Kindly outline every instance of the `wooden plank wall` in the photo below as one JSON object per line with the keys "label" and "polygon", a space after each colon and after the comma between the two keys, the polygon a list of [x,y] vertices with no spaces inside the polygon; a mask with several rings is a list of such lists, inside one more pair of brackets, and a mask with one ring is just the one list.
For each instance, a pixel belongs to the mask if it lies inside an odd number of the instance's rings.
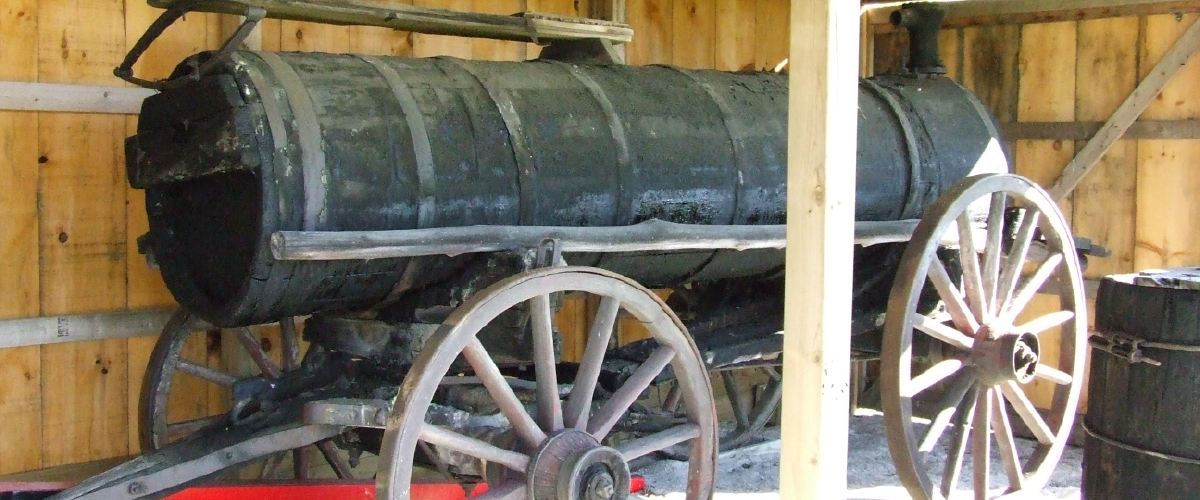
{"label": "wooden plank wall", "polygon": [[[136,116],[0,112],[0,291],[0,319],[172,306],[171,295],[137,252],[136,238],[147,230],[142,192],[129,189],[124,177],[123,139],[136,129]],[[145,366],[156,337],[131,338],[0,350],[0,461],[0,474],[138,453],[136,408]],[[0,80],[122,86],[111,71],[159,13],[140,0],[6,0],[0,8]],[[641,0],[628,2],[627,21],[636,29],[636,40],[628,49],[631,64],[675,64],[688,67],[742,70],[773,68],[787,56],[788,0]],[[473,59],[518,60],[537,57],[537,45],[401,33],[378,28],[329,26],[268,20],[260,26],[263,50],[331,51],[410,56],[450,55]],[[164,34],[138,64],[136,74],[163,77],[183,58],[200,50],[216,48],[238,23],[235,17],[193,14]],[[414,0],[421,6],[499,13],[533,11],[585,17],[600,6],[596,0]],[[178,409],[178,418],[204,414],[225,404],[222,393],[180,396],[190,403]],[[206,345],[202,336],[187,347],[194,357],[222,363],[220,345]],[[579,301],[565,307],[560,318],[583,327],[593,308]],[[277,340],[277,329],[262,329],[259,335]],[[566,345],[568,357],[583,347]],[[638,338],[632,330],[626,340]]]}
{"label": "wooden plank wall", "polygon": [[[1196,14],[1154,14],[1035,24],[990,26],[966,22],[957,24],[968,27],[945,29],[941,34],[942,50],[951,76],[979,95],[1001,122],[1104,122],[1196,18]],[[1200,140],[1120,140],[1061,205],[1078,236],[1090,238],[1114,251],[1107,259],[1092,258],[1085,274],[1088,279],[1152,268],[1200,265],[1200,223],[1193,214],[1200,212],[1200,175],[1193,166],[1200,161]],[[1084,142],[1018,139],[1007,144],[1017,172],[1049,187]],[[1171,120],[1200,118],[1200,58],[1193,58],[1141,117],[1145,119]],[[874,38],[874,68],[877,72],[897,68],[906,43],[904,34],[880,26]],[[1028,317],[1053,306],[1049,297],[1039,296],[1030,309]],[[1048,387],[1037,388],[1039,401],[1048,402]]]}

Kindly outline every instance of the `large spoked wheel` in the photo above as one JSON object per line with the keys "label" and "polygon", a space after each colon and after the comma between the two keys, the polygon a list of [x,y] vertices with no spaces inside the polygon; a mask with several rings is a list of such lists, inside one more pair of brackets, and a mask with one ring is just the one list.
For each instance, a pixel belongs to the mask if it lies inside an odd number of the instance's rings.
{"label": "large spoked wheel", "polygon": [[[670,308],[650,291],[623,277],[596,268],[558,267],[530,271],[502,281],[478,293],[453,312],[426,343],[400,389],[384,438],[376,494],[379,499],[408,500],[413,476],[413,458],[418,442],[454,451],[507,469],[502,474],[487,473],[493,481],[482,500],[546,500],[625,499],[629,494],[629,460],[686,442],[690,445],[687,499],[707,500],[711,497],[716,459],[716,419],[709,378],[698,350]],[[426,423],[425,417],[436,391],[460,354],[513,429],[514,440],[501,446]],[[476,335],[501,314],[527,304],[533,339],[537,397],[530,412],[522,402]],[[551,295],[561,292],[582,292],[600,297],[600,304],[574,384],[567,401],[560,400],[553,345]],[[611,442],[610,433],[645,390],[669,365],[679,383],[686,421],[663,431],[616,444]],[[622,309],[639,320],[659,345],[606,401],[595,401],[596,388],[617,314]]]}
{"label": "large spoked wheel", "polygon": [[[1060,458],[1070,433],[1080,396],[1086,349],[1086,308],[1080,267],[1067,223],[1048,194],[1025,177],[993,174],[970,177],[942,196],[927,212],[907,247],[890,296],[884,335],[881,380],[882,398],[889,447],[903,483],[915,499],[949,498],[960,482],[969,443],[972,491],[976,500],[1040,491]],[[958,254],[962,271],[953,276],[938,255],[939,246],[953,228],[961,235],[974,234],[972,216],[986,206],[986,239],[979,245],[970,237],[961,237]],[[1015,324],[1039,291],[1057,296],[1054,310],[1019,324]],[[1025,392],[1036,385],[1051,386],[1053,394],[1048,413],[1040,413]],[[929,352],[940,353],[914,376],[914,346],[930,345]],[[1006,208],[1019,206],[1025,210],[1011,238],[1004,234]],[[934,291],[944,306],[944,312],[921,312],[923,290],[926,297]],[[914,401],[935,400],[929,419],[914,420]],[[1014,426],[1020,421],[1037,440],[1032,445],[1014,440]],[[1044,239],[1045,252],[1030,252],[1037,228]],[[993,437],[1002,467],[992,475],[992,447]],[[942,389],[939,397],[921,398],[934,387]],[[1007,478],[1006,486],[990,484],[992,477]],[[924,290],[929,282],[934,290]]]}
{"label": "large spoked wheel", "polygon": [[[753,444],[776,414],[782,397],[782,376],[774,365],[744,368],[725,368],[709,372],[720,376],[733,413],[733,422],[719,422],[719,452],[729,451]],[[747,397],[737,379],[737,371],[762,370],[768,377],[761,394],[756,397]],[[679,408],[680,386],[673,380],[661,407],[669,412],[677,412]],[[667,456],[674,458],[686,458],[681,454],[668,451]]]}
{"label": "large spoked wheel", "polygon": [[[203,322],[185,310],[179,310],[167,323],[151,354],[142,388],[139,411],[139,436],[144,451],[155,451],[168,444],[195,434],[235,425],[235,415],[245,415],[254,411],[259,404],[254,394],[292,371],[300,369],[301,353],[294,322],[291,317],[280,321],[281,367],[247,327],[205,330]],[[210,343],[219,343],[225,335],[231,335],[236,345],[243,350],[253,365],[249,372],[234,374],[221,369],[219,363],[209,363],[205,357]],[[315,445],[340,479],[352,478],[351,466],[338,454],[337,448],[330,439]],[[292,451],[292,478],[309,479],[311,462],[309,446]],[[282,454],[267,458],[261,471],[262,478],[275,477],[285,458]]]}

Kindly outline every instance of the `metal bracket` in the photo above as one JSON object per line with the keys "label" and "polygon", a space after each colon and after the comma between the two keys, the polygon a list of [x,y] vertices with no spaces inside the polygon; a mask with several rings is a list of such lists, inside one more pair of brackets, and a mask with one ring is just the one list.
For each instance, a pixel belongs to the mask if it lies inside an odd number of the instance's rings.
{"label": "metal bracket", "polygon": [[1131,364],[1144,363],[1156,366],[1161,366],[1161,362],[1145,356],[1141,347],[1146,344],[1145,340],[1121,333],[1092,332],[1088,343],[1094,348],[1108,353]]}
{"label": "metal bracket", "polygon": [[539,244],[536,250],[536,267],[558,267],[568,265],[562,256],[562,244],[557,238],[545,238]]}
{"label": "metal bracket", "polygon": [[267,11],[261,7],[247,6],[244,12],[244,21],[230,38],[226,40],[219,50],[211,57],[200,64],[196,58],[190,59],[192,70],[189,74],[158,80],[149,80],[133,76],[133,66],[154,41],[173,23],[193,10],[200,4],[202,0],[194,0],[174,4],[157,18],[130,50],[120,65],[114,69],[114,75],[126,81],[145,88],[163,90],[178,87],[190,81],[198,80],[219,64],[226,60],[235,49],[248,37],[255,27],[266,15]]}

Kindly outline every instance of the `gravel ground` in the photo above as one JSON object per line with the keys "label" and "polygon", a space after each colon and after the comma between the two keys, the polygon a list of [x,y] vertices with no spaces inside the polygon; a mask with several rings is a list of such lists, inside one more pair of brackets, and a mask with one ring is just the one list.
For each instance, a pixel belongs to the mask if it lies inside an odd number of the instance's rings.
{"label": "gravel ground", "polygon": [[[848,499],[909,499],[897,476],[887,448],[882,416],[857,416],[850,419],[848,477]],[[778,439],[778,429],[771,429],[766,436],[771,439],[760,444],[721,454],[717,472],[716,498],[721,499],[770,500],[778,497],[780,443]],[[647,479],[646,497],[682,499],[686,480],[687,463],[665,460],[647,465],[634,471]],[[1082,448],[1068,448],[1042,495],[1043,499],[1079,499],[1080,495]],[[999,455],[993,455],[992,484],[1007,484],[1003,470],[999,465]],[[931,458],[938,464],[944,463],[945,449],[933,451]],[[970,457],[968,452],[962,477],[970,478]],[[1032,445],[1029,441],[1019,442],[1018,446],[1026,450]],[[970,497],[969,491],[962,490],[954,498]],[[969,488],[969,482],[965,480],[960,483],[960,488]]]}

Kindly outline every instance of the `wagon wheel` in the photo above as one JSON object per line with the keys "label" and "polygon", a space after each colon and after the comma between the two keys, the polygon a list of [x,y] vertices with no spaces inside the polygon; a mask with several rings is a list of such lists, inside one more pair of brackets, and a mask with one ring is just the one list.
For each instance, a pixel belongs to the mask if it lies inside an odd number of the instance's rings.
{"label": "wagon wheel", "polygon": [[[603,270],[578,267],[542,268],[510,277],[478,293],[457,308],[426,343],[400,389],[383,440],[377,499],[408,500],[412,480],[414,451],[419,441],[474,457],[505,469],[501,474],[488,473],[494,484],[480,499],[593,500],[623,500],[629,493],[628,461],[690,440],[690,466],[687,497],[692,500],[707,500],[711,497],[716,459],[715,413],[709,379],[697,348],[677,318],[661,299],[631,280]],[[507,445],[493,444],[425,423],[426,412],[441,381],[460,354],[513,428],[514,439]],[[536,411],[529,412],[517,397],[476,335],[499,315],[527,303],[531,318],[536,382]],[[551,293],[577,291],[599,296],[600,304],[571,394],[565,403],[559,397],[552,336]],[[669,366],[681,382],[681,398],[688,422],[659,432],[616,444],[605,438],[643,392]],[[603,404],[594,404],[593,398],[615,320],[621,308],[641,321],[660,345]]]}
{"label": "wagon wheel", "polygon": [[[759,369],[765,372],[769,378],[761,395],[753,400],[751,405],[747,405],[740,386],[736,382],[735,369],[723,369],[711,371],[720,376],[733,411],[732,429],[722,423],[720,431],[719,451],[723,452],[733,450],[749,444],[766,426],[778,410],[782,395],[782,378],[775,366],[740,368],[745,370]],[[680,386],[673,380],[662,404],[663,411],[676,412],[679,406]],[[672,449],[667,451],[666,455],[673,458],[685,458],[685,454]]]}
{"label": "wagon wheel", "polygon": [[[176,412],[188,413],[190,402],[183,398],[206,398],[210,391],[232,401],[232,387],[247,379],[208,366],[203,359],[186,359],[185,348],[190,338],[208,335],[199,319],[186,311],[180,309],[168,321],[150,357],[142,389],[139,408],[139,437],[144,451],[158,450],[169,443],[195,434],[233,425],[230,411],[209,411],[207,415],[177,420]],[[219,330],[219,335],[234,335],[237,342],[253,361],[261,377],[275,380],[282,375],[300,368],[301,362],[298,338],[292,317],[280,321],[283,367],[278,366],[246,327]],[[337,453],[337,448],[330,439],[314,445],[340,478],[352,478],[351,466]],[[308,479],[311,462],[310,446],[293,450],[293,474],[296,479]],[[272,477],[283,461],[283,453],[266,458],[262,471],[262,477]],[[176,384],[191,384],[188,391],[171,396]]]}
{"label": "wagon wheel", "polygon": [[[1067,443],[1080,396],[1086,349],[1086,307],[1079,264],[1066,221],[1046,192],[1023,177],[991,174],[967,178],[945,194],[926,212],[906,250],[889,299],[884,337],[881,380],[883,408],[890,451],[904,485],[915,499],[948,498],[958,484],[966,450],[970,442],[974,498],[981,499],[1039,491],[1049,478]],[[940,238],[955,225],[961,234],[972,234],[971,206],[987,205],[986,238],[979,253],[972,238],[962,238],[959,250],[965,294],[958,287],[937,255]],[[949,355],[913,377],[913,332],[919,332]],[[913,400],[935,385],[944,388],[931,423],[919,434],[913,415]],[[1044,291],[1057,295],[1057,310],[1017,326],[1013,325],[1039,290],[1050,282],[1058,282]],[[947,325],[917,309],[928,278],[951,319]],[[1042,416],[1025,393],[1035,379],[1054,390],[1049,415]],[[1026,210],[1009,243],[1002,232],[1005,207],[1018,205]],[[989,489],[993,435],[1008,486]],[[926,467],[927,456],[950,427],[946,461]],[[1038,441],[1033,447],[1015,445],[1013,422],[1021,421]],[[1040,230],[1047,252],[1045,259],[1033,259],[1029,252],[1036,228]],[[1058,327],[1062,333],[1057,340],[1046,333]],[[931,469],[940,474],[936,487]]]}

